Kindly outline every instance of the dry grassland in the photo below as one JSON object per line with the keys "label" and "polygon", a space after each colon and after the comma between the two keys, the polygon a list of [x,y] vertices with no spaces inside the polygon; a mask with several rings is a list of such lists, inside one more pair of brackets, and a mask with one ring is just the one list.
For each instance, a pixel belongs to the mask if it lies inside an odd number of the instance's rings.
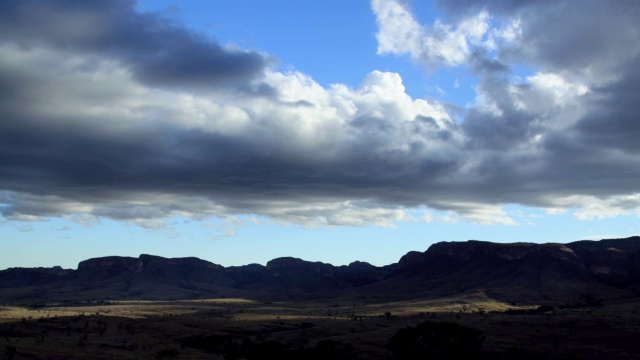
{"label": "dry grassland", "polygon": [[[315,346],[320,340],[332,340],[353,345],[358,358],[384,359],[391,357],[387,347],[388,341],[399,329],[426,321],[452,321],[481,330],[485,336],[484,349],[486,359],[503,358],[516,347],[522,353],[537,355],[541,358],[568,359],[630,359],[640,357],[640,317],[636,311],[640,304],[636,299],[608,303],[601,307],[574,309],[557,309],[551,313],[525,314],[536,306],[525,307],[493,301],[478,293],[455,298],[396,301],[339,298],[335,299],[294,301],[264,301],[245,299],[218,299],[171,301],[115,301],[108,304],[95,304],[68,306],[52,304],[36,309],[20,306],[0,306],[0,358],[27,359],[162,359],[223,358],[215,350],[191,346],[187,340],[197,338],[224,338],[237,343],[244,341],[262,342],[273,341],[295,347]],[[506,310],[524,310],[521,314],[507,315]]]}

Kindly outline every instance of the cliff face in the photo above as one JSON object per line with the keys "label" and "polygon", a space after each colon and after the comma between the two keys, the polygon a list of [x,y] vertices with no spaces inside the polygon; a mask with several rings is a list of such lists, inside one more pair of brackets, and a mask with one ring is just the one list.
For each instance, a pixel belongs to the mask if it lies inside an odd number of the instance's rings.
{"label": "cliff face", "polygon": [[364,294],[384,294],[402,297],[439,297],[479,291],[490,297],[507,301],[544,303],[580,301],[580,297],[612,298],[640,294],[640,236],[624,239],[593,241],[580,241],[566,244],[496,243],[477,241],[435,243],[424,252],[413,251],[402,257],[397,264],[380,267],[357,261],[345,266],[340,266],[288,257],[274,259],[265,266],[254,264],[227,268],[195,257],[181,258],[168,258],[142,254],[138,258],[112,256],[85,260],[80,263],[77,270],[66,270],[59,268],[14,268],[0,271],[0,289],[29,288],[44,296],[77,296],[91,298],[181,298],[210,297],[243,294],[314,294],[319,295],[348,290]]}
{"label": "cliff face", "polygon": [[133,276],[142,266],[140,259],[136,258],[128,257],[108,256],[110,257],[95,258],[79,262],[78,269],[72,274],[80,280],[89,281],[97,281],[106,280],[115,277],[126,275]]}

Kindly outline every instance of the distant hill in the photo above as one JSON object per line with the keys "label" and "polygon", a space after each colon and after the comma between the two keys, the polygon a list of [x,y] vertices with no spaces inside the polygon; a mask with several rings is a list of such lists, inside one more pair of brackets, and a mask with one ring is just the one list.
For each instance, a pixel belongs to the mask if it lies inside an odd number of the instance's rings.
{"label": "distant hill", "polygon": [[[591,301],[595,298],[613,298],[633,295],[636,284],[640,253],[633,244],[640,243],[639,237],[620,240],[615,240],[610,244],[624,244],[625,251],[609,246],[588,248],[584,245],[594,242],[581,242],[565,244],[547,244],[515,243],[505,244],[477,241],[436,243],[423,253],[411,252],[400,259],[398,269],[382,281],[368,286],[367,291],[429,297],[446,296],[479,291],[492,298],[513,302],[561,303]],[[603,240],[605,244],[610,240]]]}
{"label": "distant hill", "polygon": [[1,271],[0,272],[0,288],[22,287],[42,285],[57,281],[62,277],[73,272],[73,270],[65,269],[58,266],[50,268],[11,268]]}
{"label": "distant hill", "polygon": [[400,298],[418,298],[448,296],[480,292],[491,298],[520,303],[549,303],[553,304],[591,302],[640,294],[640,236],[631,238],[594,241],[579,241],[567,244],[497,243],[478,241],[435,243],[424,252],[411,252],[402,257],[398,263],[380,267],[357,261],[345,266],[340,266],[288,257],[278,258],[268,262],[266,266],[255,264],[227,268],[198,258],[167,258],[142,254],[138,258],[112,256],[81,261],[76,271],[59,268],[12,268],[0,271],[0,298],[7,301],[113,299],[166,299],[235,296],[259,297],[290,296],[321,296],[347,294],[369,296],[383,295]]}

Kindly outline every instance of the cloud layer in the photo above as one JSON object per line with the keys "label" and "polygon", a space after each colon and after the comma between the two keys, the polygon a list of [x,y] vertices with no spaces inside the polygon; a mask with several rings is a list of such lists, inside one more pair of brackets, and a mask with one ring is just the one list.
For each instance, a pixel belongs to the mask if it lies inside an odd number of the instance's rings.
{"label": "cloud layer", "polygon": [[[225,46],[155,14],[137,12],[130,1],[4,1],[0,7],[0,212],[6,219],[27,220],[62,216],[81,221],[104,217],[151,227],[162,226],[162,219],[176,215],[195,218],[250,214],[306,225],[390,225],[410,218],[407,209],[424,207],[455,212],[467,220],[480,223],[514,223],[501,206],[515,204],[552,209],[579,208],[578,217],[585,219],[636,213],[640,205],[640,86],[640,9],[634,2],[582,2],[568,1],[441,3],[448,19],[421,25],[404,2],[373,0],[371,5],[378,22],[378,54],[407,55],[421,67],[468,66],[478,77],[475,102],[465,109],[462,121],[454,121],[447,104],[409,97],[397,73],[373,71],[355,89],[339,83],[325,88],[304,73],[277,71],[267,54]],[[524,64],[533,71],[520,77],[511,69]]]}

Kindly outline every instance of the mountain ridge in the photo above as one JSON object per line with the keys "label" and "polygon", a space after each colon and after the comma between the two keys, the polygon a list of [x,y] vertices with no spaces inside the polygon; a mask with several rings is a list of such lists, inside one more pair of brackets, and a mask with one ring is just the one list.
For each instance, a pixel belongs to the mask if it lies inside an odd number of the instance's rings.
{"label": "mountain ridge", "polygon": [[269,261],[266,265],[254,264],[227,267],[194,257],[171,258],[142,254],[138,257],[108,256],[81,261],[76,270],[53,268],[11,268],[0,271],[0,297],[11,300],[38,297],[43,299],[74,298],[98,298],[113,299],[136,298],[192,298],[234,296],[323,296],[351,292],[365,296],[384,294],[399,297],[437,297],[476,292],[504,301],[550,303],[561,303],[596,297],[602,299],[636,296],[640,295],[640,236],[595,241],[583,240],[564,244],[556,243],[501,243],[473,240],[462,242],[440,242],[432,244],[425,252],[411,251],[401,257],[398,262],[381,267],[358,261],[339,266],[318,261],[312,262],[293,257],[280,257]]}

